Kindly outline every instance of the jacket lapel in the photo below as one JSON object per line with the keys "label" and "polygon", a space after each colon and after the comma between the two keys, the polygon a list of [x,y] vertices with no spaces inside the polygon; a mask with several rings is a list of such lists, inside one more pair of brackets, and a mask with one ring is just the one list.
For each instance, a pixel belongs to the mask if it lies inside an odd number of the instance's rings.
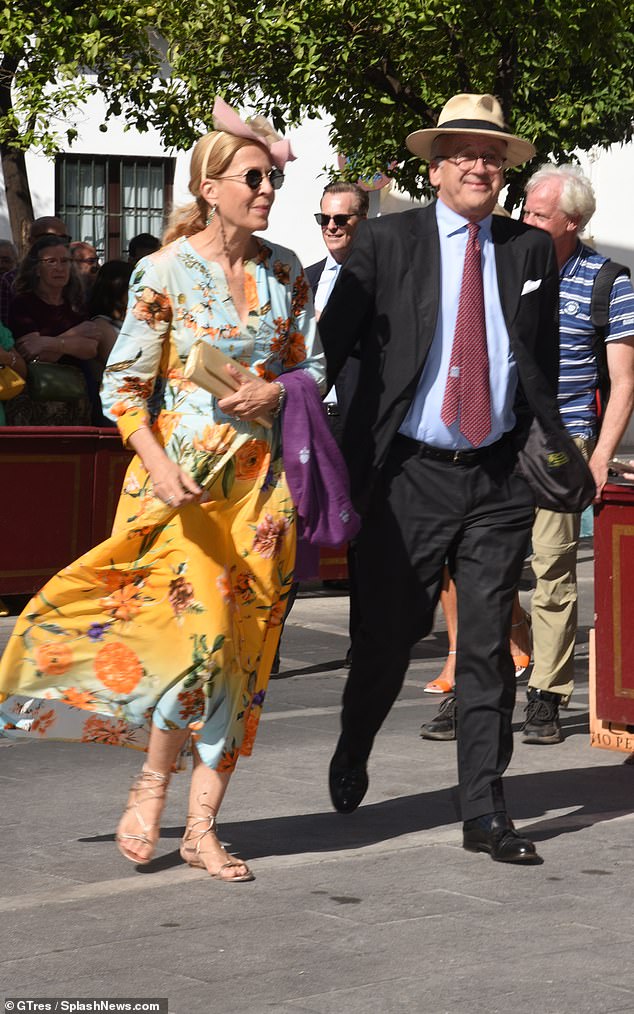
{"label": "jacket lapel", "polygon": [[416,379],[417,381],[434,335],[439,310],[440,292],[440,246],[434,202],[424,208],[413,220],[411,228],[411,249],[410,282],[413,291],[416,310],[416,339],[414,353],[414,360]]}
{"label": "jacket lapel", "polygon": [[525,255],[513,240],[513,235],[506,227],[506,220],[494,215],[492,222],[492,235],[495,251],[497,277],[500,299],[507,328],[510,329],[517,315],[521,297],[523,285],[526,279],[525,260]]}

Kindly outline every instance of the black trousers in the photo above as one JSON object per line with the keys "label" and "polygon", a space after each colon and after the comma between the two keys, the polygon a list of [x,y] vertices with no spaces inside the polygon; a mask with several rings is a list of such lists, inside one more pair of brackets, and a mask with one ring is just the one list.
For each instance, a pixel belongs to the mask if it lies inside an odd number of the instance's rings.
{"label": "black trousers", "polygon": [[458,600],[458,633],[456,679],[458,718],[458,766],[462,820],[505,809],[501,778],[512,756],[512,714],[515,698],[515,675],[508,645],[512,603],[519,582],[534,515],[534,499],[525,481],[513,473],[514,454],[507,445],[494,456],[466,465],[430,460],[413,451],[413,442],[396,438],[356,544],[356,590],[361,618],[353,640],[352,666],[343,696],[342,731],[336,754],[349,763],[364,762],[370,754],[374,738],[399,692],[407,670],[412,646],[431,631],[446,559],[456,581]]}

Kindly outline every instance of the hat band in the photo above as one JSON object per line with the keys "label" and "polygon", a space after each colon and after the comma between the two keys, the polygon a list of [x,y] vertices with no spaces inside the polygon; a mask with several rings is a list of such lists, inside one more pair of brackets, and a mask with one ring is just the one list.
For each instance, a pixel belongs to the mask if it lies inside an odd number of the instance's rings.
{"label": "hat band", "polygon": [[440,132],[445,129],[459,130],[462,129],[466,131],[473,130],[482,130],[493,131],[505,134],[509,134],[507,128],[501,127],[494,123],[486,120],[462,119],[458,119],[445,122],[437,125],[437,130]]}

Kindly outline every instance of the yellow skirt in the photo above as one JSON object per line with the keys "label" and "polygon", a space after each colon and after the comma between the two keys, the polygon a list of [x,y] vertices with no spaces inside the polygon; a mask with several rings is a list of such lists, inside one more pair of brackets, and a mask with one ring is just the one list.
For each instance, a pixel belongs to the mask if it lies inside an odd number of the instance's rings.
{"label": "yellow skirt", "polygon": [[204,764],[223,772],[232,771],[240,754],[251,754],[293,575],[295,552],[295,513],[285,479],[264,441],[248,441],[216,478],[205,503],[191,504],[171,513],[146,493],[147,475],[137,457],[132,461],[125,481],[112,537],[60,572],[32,599],[17,623],[0,664],[0,735],[100,743],[146,749],[151,723],[165,730],[187,728]]}

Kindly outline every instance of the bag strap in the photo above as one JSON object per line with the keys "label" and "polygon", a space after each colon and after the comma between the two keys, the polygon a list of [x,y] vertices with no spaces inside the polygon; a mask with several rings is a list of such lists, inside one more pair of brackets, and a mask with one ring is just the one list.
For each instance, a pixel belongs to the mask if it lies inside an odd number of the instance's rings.
{"label": "bag strap", "polygon": [[630,271],[628,267],[608,259],[601,266],[595,277],[591,296],[590,317],[594,329],[593,348],[597,364],[598,378],[599,408],[599,417],[603,412],[610,394],[610,385],[605,338],[609,322],[610,298],[612,289],[617,277],[624,275],[630,278]]}

